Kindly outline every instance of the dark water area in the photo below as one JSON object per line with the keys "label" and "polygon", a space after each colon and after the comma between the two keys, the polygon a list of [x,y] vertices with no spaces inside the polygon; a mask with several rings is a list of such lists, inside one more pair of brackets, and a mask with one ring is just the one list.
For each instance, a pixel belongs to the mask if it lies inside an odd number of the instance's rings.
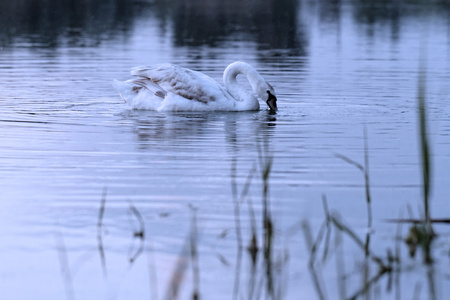
{"label": "dark water area", "polygon": [[[450,3],[446,1],[309,1],[293,0],[229,1],[177,0],[167,1],[22,0],[0,2],[0,299],[177,299],[193,298],[195,293],[205,299],[445,299],[449,291],[449,229],[445,222],[449,218],[450,142]],[[221,82],[224,68],[237,59],[251,64],[274,86],[278,99],[279,112],[273,116],[264,105],[259,112],[208,112],[170,113],[130,110],[111,86],[112,79],[127,80],[131,67],[169,62],[200,71]],[[430,212],[436,234],[432,244],[433,265],[424,263],[422,248],[411,258],[405,241],[415,239],[410,221],[424,218],[421,136],[428,138],[430,153]],[[426,135],[421,134],[418,107],[420,98],[426,102]],[[370,188],[372,224],[368,223],[366,181]],[[398,219],[410,219],[406,223],[388,222]],[[327,223],[326,206],[331,213]],[[370,247],[361,250],[360,242]]]}

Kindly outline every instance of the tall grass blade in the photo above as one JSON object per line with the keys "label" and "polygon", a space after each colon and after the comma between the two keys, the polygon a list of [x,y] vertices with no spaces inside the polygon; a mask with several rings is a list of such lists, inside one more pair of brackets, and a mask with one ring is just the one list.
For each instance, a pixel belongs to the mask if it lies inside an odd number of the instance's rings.
{"label": "tall grass blade", "polygon": [[103,241],[103,221],[105,209],[106,201],[106,196],[107,190],[108,189],[104,188],[102,195],[98,218],[97,223],[97,233],[98,249],[100,257],[101,264],[103,272],[103,276],[106,277],[107,275],[106,259],[104,250]]}
{"label": "tall grass blade", "polygon": [[320,300],[324,300],[328,298],[325,293],[325,289],[323,281],[314,266],[315,249],[314,245],[314,241],[310,224],[306,221],[302,221],[302,228],[304,235],[306,245],[310,253],[310,258],[308,266],[317,295]]}
{"label": "tall grass blade", "polygon": [[190,257],[193,275],[193,288],[192,299],[195,300],[199,299],[200,295],[200,273],[197,244],[198,245],[197,223],[196,216],[196,209],[191,207],[192,215],[192,219],[190,237]]}
{"label": "tall grass blade", "polygon": [[181,288],[188,269],[189,263],[191,263],[192,270],[193,286],[192,298],[190,299],[196,300],[200,298],[200,275],[198,253],[197,244],[198,246],[198,239],[195,208],[191,207],[193,212],[192,217],[190,233],[186,240],[181,252],[178,257],[178,259],[171,277],[164,299],[171,300],[178,299]]}
{"label": "tall grass blade", "polygon": [[263,222],[264,236],[263,243],[264,259],[266,275],[266,286],[267,292],[270,298],[275,299],[275,294],[272,262],[273,242],[273,222],[271,216],[269,197],[269,179],[272,169],[273,157],[269,150],[269,143],[266,138],[264,141],[264,148],[261,147],[260,143],[257,143],[259,160],[260,164],[261,177],[263,184],[263,193],[262,197],[263,207]]}
{"label": "tall grass blade", "polygon": [[233,292],[233,299],[237,300],[238,298],[240,286],[240,279],[242,260],[242,247],[243,243],[242,238],[242,233],[240,217],[240,202],[238,198],[238,191],[236,179],[237,167],[237,157],[233,156],[231,168],[231,184],[234,209],[235,229],[237,245],[237,253],[236,262],[234,283]]}
{"label": "tall grass blade", "polygon": [[[364,126],[364,172],[365,186],[366,198],[368,213],[368,228],[370,229],[372,226],[372,218],[371,197],[370,188],[369,167],[369,156],[367,130],[366,126]],[[368,243],[367,241],[367,247],[366,245],[367,248],[369,243]],[[369,235],[367,235],[367,238],[369,238]]]}
{"label": "tall grass blade", "polygon": [[68,261],[67,252],[62,234],[58,232],[55,235],[55,237],[58,253],[63,281],[67,300],[75,300],[75,296],[74,292],[72,276],[71,275]]}
{"label": "tall grass blade", "polygon": [[234,206],[235,228],[236,235],[237,239],[237,246],[238,248],[236,262],[235,279],[233,291],[233,299],[237,299],[238,297],[240,286],[240,275],[242,260],[242,256],[243,242],[241,225],[240,208],[241,204],[248,194],[256,167],[254,166],[251,170],[248,175],[244,186],[238,199],[238,188],[236,179],[237,167],[237,158],[234,156],[232,160],[231,171],[231,183],[233,200]]}
{"label": "tall grass blade", "polygon": [[375,255],[368,248],[368,252],[366,253],[366,248],[365,244],[356,234],[356,233],[343,223],[337,215],[331,215],[330,217],[331,221],[335,226],[337,229],[345,233],[365,252],[368,257],[372,259],[374,262],[378,264],[381,269],[383,269],[390,270],[389,266],[387,266],[383,263],[382,259]]}
{"label": "tall grass blade", "polygon": [[424,64],[425,60],[422,58],[419,71],[418,84],[418,94],[417,98],[418,102],[419,126],[420,143],[422,168],[423,194],[424,218],[424,229],[425,233],[424,239],[421,244],[424,252],[424,259],[426,263],[432,263],[431,250],[431,244],[433,236],[429,206],[430,188],[431,190],[430,181],[431,173],[430,150],[428,139],[427,124],[426,95],[426,73]]}
{"label": "tall grass blade", "polygon": [[329,246],[331,235],[331,226],[330,228],[331,223],[330,216],[329,212],[327,199],[325,194],[322,195],[322,199],[324,210],[324,211],[326,218],[326,223],[327,230],[325,240],[324,250],[322,258],[322,261],[325,262],[327,258],[330,246],[329,248]]}
{"label": "tall grass blade", "polygon": [[364,180],[366,200],[367,205],[368,225],[367,223],[368,230],[366,236],[364,250],[365,248],[365,254],[368,255],[370,246],[370,234],[372,226],[372,217],[371,196],[370,189],[369,166],[369,157],[368,146],[367,129],[365,125],[363,132],[364,140],[364,166],[353,160],[341,154],[335,154],[335,156],[356,167],[362,172],[364,176]]}
{"label": "tall grass blade", "polygon": [[424,209],[425,217],[426,222],[429,223],[430,217],[429,206],[430,184],[430,172],[431,170],[429,145],[427,131],[427,116],[425,96],[425,71],[421,70],[419,73],[418,92],[418,102],[419,124],[420,144],[421,154],[422,170],[423,192]]}
{"label": "tall grass blade", "polygon": [[189,256],[188,258],[189,246],[190,241],[188,238],[183,247],[182,251],[178,257],[175,267],[175,269],[172,274],[164,299],[171,300],[178,299],[179,294],[181,286],[184,281],[185,274],[189,264]]}

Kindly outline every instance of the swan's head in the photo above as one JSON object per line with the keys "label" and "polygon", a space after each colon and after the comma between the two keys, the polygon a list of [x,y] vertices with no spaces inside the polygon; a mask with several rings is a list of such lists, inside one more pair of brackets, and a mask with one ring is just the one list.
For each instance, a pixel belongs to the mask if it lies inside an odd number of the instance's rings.
{"label": "swan's head", "polygon": [[277,107],[277,99],[275,95],[275,92],[273,88],[269,83],[265,82],[264,84],[260,86],[260,88],[258,92],[258,96],[267,103],[271,111],[271,112],[275,112],[278,110]]}
{"label": "swan's head", "polygon": [[277,108],[275,92],[273,88],[253,67],[248,64],[244,62],[234,62],[229,65],[225,70],[223,76],[223,80],[226,88],[235,99],[240,99],[242,93],[244,93],[237,83],[235,78],[240,74],[244,74],[247,78],[255,94],[262,100],[266,102],[269,107],[271,112],[276,112]]}

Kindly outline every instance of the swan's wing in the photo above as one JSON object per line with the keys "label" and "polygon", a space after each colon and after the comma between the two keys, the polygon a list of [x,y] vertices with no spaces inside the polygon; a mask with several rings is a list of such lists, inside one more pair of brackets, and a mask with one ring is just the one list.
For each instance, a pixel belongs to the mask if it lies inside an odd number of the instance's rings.
{"label": "swan's wing", "polygon": [[142,77],[138,77],[138,78],[131,79],[126,81],[128,83],[132,84],[135,91],[136,92],[140,90],[141,88],[145,88],[150,91],[156,96],[162,99],[167,95],[167,91],[165,91],[162,87],[150,80],[146,78]]}
{"label": "swan's wing", "polygon": [[146,82],[150,82],[159,87],[164,91],[173,93],[189,100],[197,101],[205,104],[216,101],[217,97],[224,97],[229,98],[228,94],[223,87],[210,77],[198,72],[170,64],[163,64],[152,67],[139,67],[132,69],[131,74],[138,77],[140,82],[147,86]]}

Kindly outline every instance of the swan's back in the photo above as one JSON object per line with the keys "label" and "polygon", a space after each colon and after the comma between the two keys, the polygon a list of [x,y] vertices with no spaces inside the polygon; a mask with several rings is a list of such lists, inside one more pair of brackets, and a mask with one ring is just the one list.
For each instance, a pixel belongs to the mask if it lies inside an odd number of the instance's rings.
{"label": "swan's back", "polygon": [[165,92],[169,92],[182,97],[188,100],[197,101],[201,103],[206,104],[216,101],[218,97],[227,97],[226,92],[223,87],[210,77],[199,72],[180,67],[172,64],[161,64],[151,67],[137,67],[132,69],[131,74],[143,80],[147,80],[161,87]]}

